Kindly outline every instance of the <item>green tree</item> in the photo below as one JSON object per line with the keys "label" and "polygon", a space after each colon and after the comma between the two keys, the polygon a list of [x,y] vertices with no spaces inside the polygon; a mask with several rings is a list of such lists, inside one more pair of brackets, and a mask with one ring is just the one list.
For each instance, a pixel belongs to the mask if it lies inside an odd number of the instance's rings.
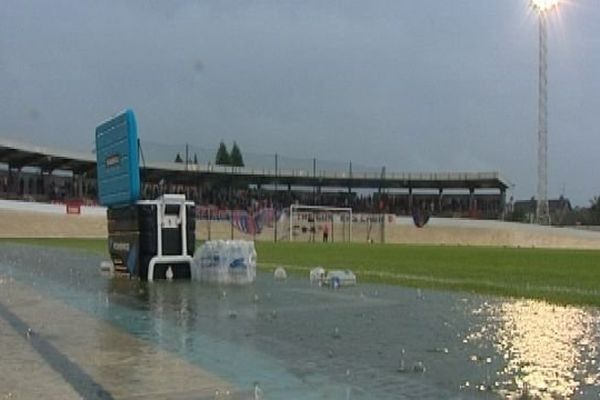
{"label": "green tree", "polygon": [[591,223],[595,225],[596,225],[600,224],[600,196],[596,196],[589,202],[591,203],[589,211],[590,211],[590,215]]}
{"label": "green tree", "polygon": [[225,144],[221,140],[221,142],[217,151],[215,163],[217,165],[231,165],[230,160],[230,156]]}
{"label": "green tree", "polygon": [[183,163],[183,161],[181,156],[178,152],[175,159],[175,163]]}
{"label": "green tree", "polygon": [[244,163],[242,155],[240,150],[236,142],[234,141],[230,156],[230,161],[232,166],[239,167],[243,167]]}
{"label": "green tree", "polygon": [[510,221],[515,222],[519,222],[521,223],[526,222],[526,213],[524,209],[522,208],[517,208],[519,209],[515,209],[508,215],[507,219]]}

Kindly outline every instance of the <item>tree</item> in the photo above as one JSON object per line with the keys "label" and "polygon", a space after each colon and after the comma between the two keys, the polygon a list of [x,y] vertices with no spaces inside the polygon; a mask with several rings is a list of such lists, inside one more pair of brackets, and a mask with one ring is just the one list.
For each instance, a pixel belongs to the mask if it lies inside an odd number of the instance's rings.
{"label": "tree", "polygon": [[230,156],[227,149],[225,144],[221,140],[221,142],[217,151],[215,163],[217,165],[231,165],[230,162]]}
{"label": "tree", "polygon": [[520,208],[513,209],[513,210],[507,217],[508,220],[514,222],[518,222],[522,223],[527,221],[527,215],[524,208],[520,207]]}
{"label": "tree", "polygon": [[175,163],[183,163],[183,161],[181,156],[178,152],[175,159]]}
{"label": "tree", "polygon": [[595,196],[594,198],[590,200],[590,210],[589,208],[591,220],[590,222],[595,225],[596,225],[600,224],[600,196]]}
{"label": "tree", "polygon": [[244,163],[242,155],[240,150],[236,142],[234,141],[230,156],[231,165],[237,167],[243,167]]}

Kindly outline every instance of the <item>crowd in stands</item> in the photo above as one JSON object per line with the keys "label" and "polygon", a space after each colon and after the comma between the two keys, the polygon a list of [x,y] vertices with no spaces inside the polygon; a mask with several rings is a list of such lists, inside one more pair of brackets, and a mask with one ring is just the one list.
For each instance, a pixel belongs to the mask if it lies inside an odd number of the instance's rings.
{"label": "crowd in stands", "polygon": [[[182,193],[201,207],[209,207],[216,210],[244,210],[250,212],[273,208],[279,210],[286,208],[292,204],[317,205],[335,207],[351,207],[355,213],[389,213],[399,215],[411,215],[412,208],[417,207],[428,210],[431,214],[449,216],[488,218],[497,218],[501,215],[503,208],[502,200],[500,194],[476,194],[472,200],[468,194],[452,194],[444,195],[415,193],[411,202],[408,193],[381,192],[361,193],[342,191],[337,192],[306,188],[302,190],[290,190],[286,187],[277,191],[270,189],[251,187],[230,187],[215,185],[211,188],[163,184],[151,184],[147,183],[142,185],[142,198],[154,199],[163,193]],[[6,175],[0,175],[0,197],[41,201],[68,201],[76,198],[88,205],[96,202],[96,185],[94,180],[88,179],[77,188],[70,177],[43,176],[33,174],[10,178]]]}
{"label": "crowd in stands", "polygon": [[145,185],[143,192],[145,198],[155,198],[164,192],[184,194],[199,206],[219,210],[244,210],[250,212],[256,212],[262,209],[269,208],[282,209],[287,208],[292,204],[315,205],[334,207],[350,207],[356,213],[387,213],[399,215],[411,215],[413,207],[417,207],[428,210],[431,214],[455,217],[498,218],[502,212],[502,200],[499,194],[486,194],[476,195],[471,202],[470,194],[454,194],[441,196],[437,195],[413,194],[412,209],[408,193],[378,193],[362,194],[343,192],[324,192],[305,190],[281,190],[277,191],[253,188],[242,188],[238,189],[221,187],[208,189],[200,189],[178,186],[161,187],[157,185]]}
{"label": "crowd in stands", "polygon": [[18,176],[10,176],[7,174],[0,174],[0,198],[19,200],[47,202],[64,202],[76,199],[82,203],[88,205],[92,205],[97,204],[97,194],[95,181],[91,180],[82,181],[78,189],[74,183],[72,177],[66,176],[43,175],[31,173]]}

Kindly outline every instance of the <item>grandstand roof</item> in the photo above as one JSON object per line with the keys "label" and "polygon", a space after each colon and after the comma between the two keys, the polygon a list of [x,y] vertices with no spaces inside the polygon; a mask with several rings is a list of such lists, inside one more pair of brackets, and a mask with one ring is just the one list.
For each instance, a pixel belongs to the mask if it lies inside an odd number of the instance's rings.
{"label": "grandstand roof", "polygon": [[[241,180],[251,184],[272,184],[276,182],[283,185],[304,186],[367,188],[464,189],[495,189],[506,190],[511,184],[502,178],[498,172],[436,172],[432,173],[412,172],[354,173],[352,175],[347,171],[319,171],[315,174],[305,170],[279,170],[277,174],[273,169],[262,169],[198,164],[172,163],[157,163],[149,162],[142,166],[142,177],[144,181],[157,182],[163,179],[173,183],[192,184],[209,179]],[[72,152],[29,144],[9,139],[0,138],[0,162],[15,168],[30,167],[38,167],[45,171],[64,170],[89,176],[96,176],[96,159],[94,154]]]}
{"label": "grandstand roof", "polygon": [[15,168],[30,167],[38,167],[45,171],[64,170],[72,171],[76,173],[91,173],[95,174],[95,168],[96,160],[94,154],[89,154],[58,150],[26,143],[15,140],[0,138],[0,163],[6,163]]}

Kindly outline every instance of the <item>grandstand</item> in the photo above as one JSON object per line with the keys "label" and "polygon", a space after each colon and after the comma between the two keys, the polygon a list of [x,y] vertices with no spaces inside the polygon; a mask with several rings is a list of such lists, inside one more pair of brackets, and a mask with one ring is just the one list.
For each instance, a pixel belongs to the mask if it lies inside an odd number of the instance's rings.
{"label": "grandstand", "polygon": [[[182,192],[201,206],[222,209],[258,210],[265,208],[283,209],[293,204],[322,205],[337,207],[350,207],[357,212],[409,215],[414,206],[426,207],[433,215],[494,219],[502,217],[509,183],[496,172],[458,173],[441,173],[386,172],[385,167],[379,172],[331,171],[298,169],[229,167],[206,164],[142,161],[142,195],[147,198],[153,198],[165,192]],[[76,199],[85,203],[94,203],[96,196],[96,168],[94,155],[53,149],[0,138],[0,197],[41,201],[67,201]]]}

